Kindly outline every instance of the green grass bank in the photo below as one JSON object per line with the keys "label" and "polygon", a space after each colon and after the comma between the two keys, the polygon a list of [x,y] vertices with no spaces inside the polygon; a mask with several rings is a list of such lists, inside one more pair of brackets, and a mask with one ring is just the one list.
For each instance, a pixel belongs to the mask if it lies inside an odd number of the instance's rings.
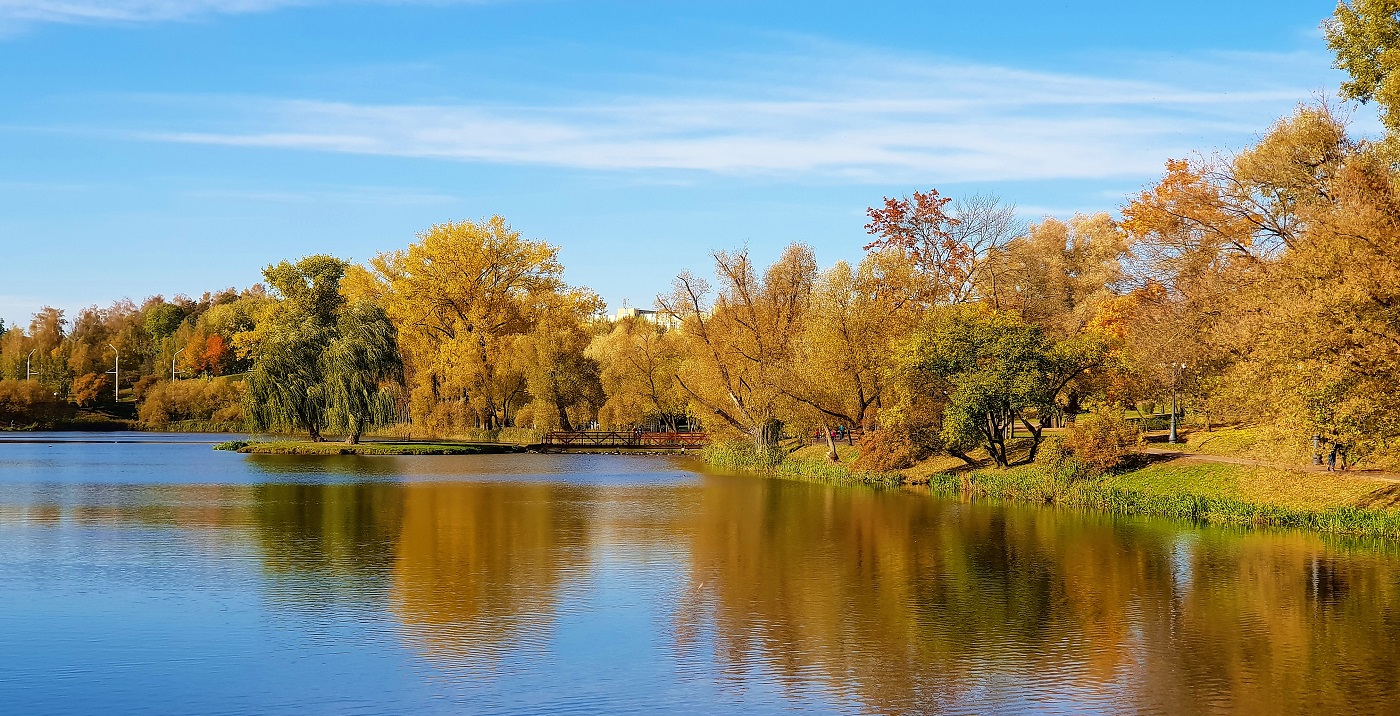
{"label": "green grass bank", "polygon": [[717,468],[782,477],[844,483],[926,486],[932,494],[963,499],[1005,501],[1173,518],[1205,523],[1308,530],[1331,534],[1400,538],[1400,483],[1352,474],[1293,471],[1280,468],[1208,462],[1187,458],[1155,462],[1101,476],[1087,477],[1039,463],[1009,468],[958,469],[959,461],[937,458],[900,473],[868,473],[850,468],[860,449],[839,445],[840,463],[826,461],[826,446],[808,446],[790,453],[784,450],[759,451],[747,445],[719,445],[706,450],[705,461]]}
{"label": "green grass bank", "polygon": [[703,460],[711,466],[726,471],[762,474],[791,479],[801,479],[828,482],[897,486],[903,482],[903,476],[896,472],[875,472],[852,469],[851,464],[859,454],[859,448],[845,445],[836,446],[841,462],[833,463],[826,458],[827,446],[809,446],[793,451],[785,447],[762,449],[748,442],[727,442],[709,445],[700,453]]}
{"label": "green grass bank", "polygon": [[215,445],[214,449],[249,454],[288,455],[472,455],[522,452],[523,448],[515,445],[501,444],[430,442],[396,442],[386,441],[364,442],[352,445],[341,442],[282,441],[250,441],[234,440]]}
{"label": "green grass bank", "polygon": [[1180,460],[1173,460],[1096,478],[1065,480],[1043,465],[1025,465],[1005,470],[985,469],[959,473],[937,473],[929,477],[928,487],[934,494],[1103,510],[1123,514],[1152,515],[1208,523],[1311,530],[1325,533],[1400,538],[1400,484],[1336,474],[1295,472],[1270,468]]}

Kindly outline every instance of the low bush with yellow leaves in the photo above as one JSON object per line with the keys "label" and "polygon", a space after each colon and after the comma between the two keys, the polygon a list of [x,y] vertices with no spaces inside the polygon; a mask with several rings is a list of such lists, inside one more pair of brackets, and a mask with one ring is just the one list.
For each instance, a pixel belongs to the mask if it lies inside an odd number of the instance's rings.
{"label": "low bush with yellow leaves", "polygon": [[920,450],[905,432],[890,430],[872,430],[864,435],[860,443],[860,454],[854,464],[857,469],[881,472],[899,470],[908,468],[927,456],[927,450]]}
{"label": "low bush with yellow leaves", "polygon": [[160,382],[148,387],[144,392],[144,399],[139,408],[140,421],[150,427],[164,427],[174,423],[197,421],[230,425],[243,423],[241,401],[244,390],[242,382],[226,378],[204,379],[194,379]]}
{"label": "low bush with yellow leaves", "polygon": [[1083,465],[1100,473],[1107,473],[1122,465],[1127,458],[1135,453],[1142,442],[1142,435],[1138,428],[1118,413],[1103,411],[1080,416],[1069,428],[1061,443],[1065,452]]}

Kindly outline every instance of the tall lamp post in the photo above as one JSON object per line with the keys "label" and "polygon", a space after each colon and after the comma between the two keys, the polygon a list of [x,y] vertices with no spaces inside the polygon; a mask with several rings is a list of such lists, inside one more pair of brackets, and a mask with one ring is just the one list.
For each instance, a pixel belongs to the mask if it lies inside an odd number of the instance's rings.
{"label": "tall lamp post", "polygon": [[171,382],[175,380],[177,375],[181,372],[176,369],[176,360],[180,354],[187,350],[183,347],[172,356],[171,371]]}
{"label": "tall lamp post", "polygon": [[1170,419],[1168,442],[1174,444],[1178,442],[1177,422],[1178,404],[1178,391],[1179,379],[1182,371],[1186,369],[1186,364],[1173,364],[1172,401],[1172,411]]}
{"label": "tall lamp post", "polygon": [[115,361],[114,370],[107,373],[114,374],[114,401],[120,402],[119,392],[120,362],[120,356],[119,351],[114,345],[109,343],[109,347],[113,349],[115,356]]}
{"label": "tall lamp post", "polygon": [[26,359],[26,381],[32,380],[32,356],[37,350],[37,348],[30,350]]}

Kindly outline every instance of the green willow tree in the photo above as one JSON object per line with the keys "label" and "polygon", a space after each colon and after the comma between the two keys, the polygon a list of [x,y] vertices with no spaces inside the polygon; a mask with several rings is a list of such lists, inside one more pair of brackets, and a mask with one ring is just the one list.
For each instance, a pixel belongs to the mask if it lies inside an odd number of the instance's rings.
{"label": "green willow tree", "polygon": [[397,349],[397,331],[381,307],[362,301],[346,307],[337,318],[335,338],[320,355],[321,389],[328,430],[343,435],[350,444],[356,444],[367,428],[392,422],[396,419],[400,392],[397,388],[403,381],[403,365]]}
{"label": "green willow tree", "polygon": [[942,406],[940,438],[942,451],[973,464],[967,452],[980,446],[999,467],[1011,465],[1013,448],[1009,439],[1017,422],[1023,427],[1031,439],[1028,461],[1033,460],[1043,439],[1044,418],[1057,409],[1057,398],[1076,377],[1103,363],[1106,352],[1101,342],[1088,334],[1056,343],[1049,340],[1039,327],[1025,323],[1017,314],[971,305],[945,308],[934,313],[924,327],[902,346],[901,370],[911,373],[904,382],[925,386],[934,402]]}
{"label": "green willow tree", "polygon": [[350,444],[356,443],[367,428],[390,421],[395,417],[396,385],[402,378],[402,364],[397,348],[397,331],[382,309],[364,300],[349,305],[338,289],[347,264],[333,257],[315,254],[293,264],[286,261],[267,268],[263,275],[281,299],[258,326],[256,355],[245,395],[245,410],[252,427],[261,430],[305,430],[312,441],[322,441],[324,432],[340,433]]}

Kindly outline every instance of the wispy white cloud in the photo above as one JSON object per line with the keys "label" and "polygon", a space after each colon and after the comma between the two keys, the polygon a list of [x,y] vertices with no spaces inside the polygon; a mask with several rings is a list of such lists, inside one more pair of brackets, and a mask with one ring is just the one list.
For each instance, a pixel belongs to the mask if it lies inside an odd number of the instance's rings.
{"label": "wispy white cloud", "polygon": [[[1158,171],[1163,160],[1223,141],[1247,140],[1328,80],[1316,70],[1297,72],[1298,67],[1327,67],[1311,55],[1229,55],[1166,65],[1152,58],[1136,58],[1140,70],[1118,68],[1122,77],[1043,72],[988,65],[921,61],[848,51],[815,57],[766,58],[766,75],[637,94],[548,103],[378,104],[240,97],[182,99],[183,110],[207,117],[138,132],[140,138],[159,141],[610,170],[673,170],[738,175],[800,175],[878,182],[918,179],[959,182],[1143,176]],[[1312,74],[1315,86],[1296,78]]]}
{"label": "wispy white cloud", "polygon": [[83,23],[88,22],[147,22],[182,19],[204,15],[261,12],[285,7],[312,4],[317,0],[0,0],[0,18],[13,21]]}
{"label": "wispy white cloud", "polygon": [[204,16],[266,12],[291,7],[338,4],[378,4],[382,5],[437,4],[470,4],[487,0],[0,0],[0,22],[21,23],[142,23],[190,19]]}
{"label": "wispy white cloud", "polygon": [[460,197],[438,192],[418,192],[386,187],[348,187],[334,190],[252,190],[230,189],[197,189],[184,192],[186,196],[197,199],[232,200],[243,202],[254,202],[323,205],[327,204],[420,205],[435,205],[450,204],[461,201]]}

